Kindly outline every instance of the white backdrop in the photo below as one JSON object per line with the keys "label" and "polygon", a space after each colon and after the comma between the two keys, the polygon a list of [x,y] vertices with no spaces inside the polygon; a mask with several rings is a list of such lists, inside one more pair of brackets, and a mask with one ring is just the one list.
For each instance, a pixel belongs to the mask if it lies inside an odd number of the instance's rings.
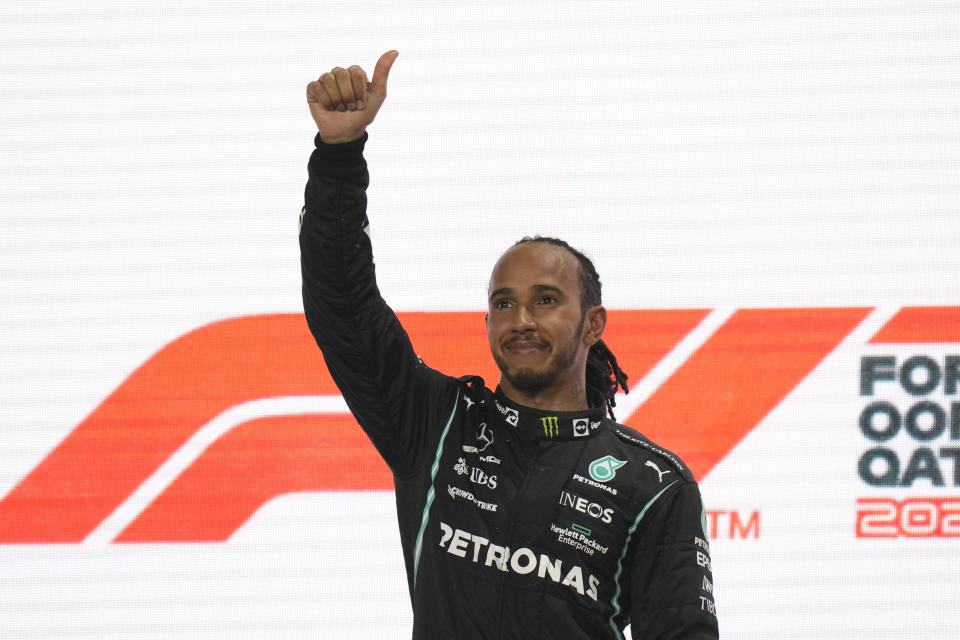
{"label": "white backdrop", "polygon": [[[533,3],[184,1],[79,3],[6,0],[0,11],[0,505],[143,362],[183,335],[216,321],[252,315],[297,313],[301,310],[296,229],[314,128],[303,99],[305,84],[334,65],[372,65],[383,50],[399,49],[387,102],[369,132],[370,209],[381,289],[397,311],[481,311],[489,268],[511,241],[530,233],[561,236],[595,258],[608,307],[616,309],[707,309],[712,313],[637,386],[634,406],[651,394],[739,308],[866,307],[864,319],[700,481],[719,528],[713,546],[717,604],[724,637],[954,638],[960,563],[949,498],[960,498],[957,427],[919,440],[902,429],[887,442],[869,438],[857,423],[872,401],[888,401],[904,413],[920,399],[950,411],[958,393],[944,381],[922,397],[904,391],[899,365],[919,354],[940,363],[959,353],[960,255],[960,7],[953,3],[866,2],[543,2]],[[269,501],[224,542],[114,544],[108,535],[55,545],[36,538],[0,544],[0,636],[14,638],[405,637],[410,618],[390,492],[363,490],[298,492]],[[931,536],[857,537],[858,498],[925,499],[947,523]],[[918,448],[929,447],[943,481],[921,460],[920,478],[900,487],[873,486],[857,471],[862,454],[875,445],[896,450],[904,466]],[[943,307],[940,334],[893,345],[868,344],[900,308]],[[859,394],[863,357],[894,355],[898,380],[878,382],[872,398]],[[729,511],[758,518],[756,530],[728,532]],[[905,516],[898,531],[925,527]],[[930,411],[917,429],[936,430]]]}

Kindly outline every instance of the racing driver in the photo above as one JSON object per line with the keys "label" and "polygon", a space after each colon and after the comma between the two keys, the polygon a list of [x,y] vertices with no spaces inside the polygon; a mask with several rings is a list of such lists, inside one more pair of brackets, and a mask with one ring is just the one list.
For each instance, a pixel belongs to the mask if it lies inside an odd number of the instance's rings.
{"label": "racing driver", "polygon": [[413,638],[428,640],[590,640],[622,638],[628,624],[634,640],[707,639],[719,637],[709,551],[700,492],[690,472],[677,457],[612,419],[613,394],[627,382],[601,337],[608,317],[600,301],[600,281],[590,261],[560,239],[527,237],[506,251],[495,265],[489,283],[486,325],[490,348],[502,375],[494,391],[478,377],[453,378],[432,369],[418,358],[407,335],[377,289],[366,211],[367,166],[362,153],[368,138],[366,130],[385,100],[388,74],[399,53],[390,50],[378,60],[371,81],[361,67],[335,68],[307,86],[307,102],[319,131],[310,161],[300,233],[304,307],[308,324],[351,411],[393,473],[401,541],[413,612]]}

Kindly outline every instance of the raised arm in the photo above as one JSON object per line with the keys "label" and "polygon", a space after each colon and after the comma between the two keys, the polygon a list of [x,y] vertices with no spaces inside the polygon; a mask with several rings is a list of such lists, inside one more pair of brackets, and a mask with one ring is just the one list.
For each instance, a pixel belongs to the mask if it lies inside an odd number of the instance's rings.
{"label": "raised arm", "polygon": [[366,130],[385,100],[387,75],[398,54],[394,50],[380,57],[370,83],[361,67],[335,68],[307,86],[307,101],[319,131],[310,161],[300,233],[304,309],[309,326],[322,351],[328,368],[358,421],[395,473],[411,472],[423,465],[431,436],[431,426],[439,422],[439,412],[450,411],[448,395],[456,393],[453,381],[424,366],[415,354],[406,332],[381,296],[376,282],[366,210],[366,190],[369,180],[363,148],[367,140]]}

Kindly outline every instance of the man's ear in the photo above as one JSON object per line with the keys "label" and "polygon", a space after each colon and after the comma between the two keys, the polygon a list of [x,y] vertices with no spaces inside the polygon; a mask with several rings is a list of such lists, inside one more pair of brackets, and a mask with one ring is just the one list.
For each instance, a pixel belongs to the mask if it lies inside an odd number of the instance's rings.
{"label": "man's ear", "polygon": [[484,321],[486,327],[488,324],[489,314],[487,313],[486,312],[484,316]]}
{"label": "man's ear", "polygon": [[588,310],[584,319],[583,339],[585,344],[589,347],[601,339],[607,320],[607,310],[602,306],[595,306]]}

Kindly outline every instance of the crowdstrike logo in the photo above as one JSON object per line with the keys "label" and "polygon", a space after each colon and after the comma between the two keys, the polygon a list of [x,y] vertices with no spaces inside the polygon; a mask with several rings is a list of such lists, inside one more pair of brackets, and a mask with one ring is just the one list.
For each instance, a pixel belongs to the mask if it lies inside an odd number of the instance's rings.
{"label": "crowdstrike logo", "polygon": [[478,499],[473,493],[457,487],[448,484],[448,494],[452,500],[461,499],[466,500],[478,508],[485,511],[496,512],[498,508],[498,504]]}
{"label": "crowdstrike logo", "polygon": [[[301,313],[237,317],[196,328],[166,345],[139,366],[0,500],[0,544],[143,542],[211,542],[228,540],[259,508],[277,496],[299,492],[393,490],[392,475],[353,418],[320,357],[303,357],[317,348]],[[617,417],[650,439],[681,455],[694,476],[700,480],[803,380],[869,316],[880,328],[854,340],[886,344],[960,344],[960,307],[907,307],[891,311],[857,308],[742,309],[731,312],[703,309],[610,311],[605,337],[618,344],[617,359],[638,383],[669,354],[676,355],[674,368],[662,370],[643,394],[627,396]],[[464,362],[478,364],[471,372],[493,381],[499,375],[483,335],[483,312],[451,313],[398,313],[420,356],[440,371],[461,372]],[[716,367],[717,360],[733,352],[738,355],[736,368]],[[574,480],[612,493],[616,489],[578,474]],[[517,410],[498,406],[507,424],[518,425]],[[674,430],[677,407],[684,407],[685,430]],[[464,336],[457,350],[450,350],[447,336]],[[654,335],[637,335],[637,327],[657,327]],[[700,333],[688,352],[682,346],[696,330]],[[700,440],[701,433],[711,433],[709,444]],[[341,452],[335,458],[322,454],[332,449]]]}
{"label": "crowdstrike logo", "polygon": [[625,461],[619,460],[610,455],[607,455],[592,462],[588,469],[589,474],[592,479],[598,482],[604,483],[608,482],[614,478],[617,470],[628,463]]}

